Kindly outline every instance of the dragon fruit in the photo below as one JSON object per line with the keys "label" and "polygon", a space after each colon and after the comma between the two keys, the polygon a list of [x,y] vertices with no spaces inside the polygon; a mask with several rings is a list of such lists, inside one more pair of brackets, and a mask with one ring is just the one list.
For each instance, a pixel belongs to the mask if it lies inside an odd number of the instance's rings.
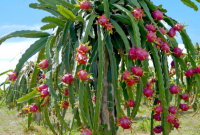
{"label": "dragon fruit", "polygon": [[162,132],[162,127],[159,125],[153,128],[153,130],[154,132],[159,134],[160,133]]}
{"label": "dragon fruit", "polygon": [[180,95],[180,98],[186,101],[187,100],[190,98],[190,94],[188,93],[184,93]]}
{"label": "dragon fruit", "polygon": [[80,9],[84,10],[88,10],[90,7],[90,3],[87,1],[82,1],[78,4],[80,5]]}
{"label": "dragon fruit", "polygon": [[160,10],[155,10],[153,13],[153,17],[155,20],[159,20],[158,21],[163,19],[163,12],[159,11]]}
{"label": "dragon fruit", "polygon": [[46,69],[49,65],[49,61],[47,59],[43,59],[45,60],[40,61],[39,66],[39,68],[44,69]]}
{"label": "dragon fruit", "polygon": [[170,92],[173,94],[178,94],[178,93],[180,89],[178,86],[174,85],[173,85],[171,86],[170,87]]}
{"label": "dragon fruit", "polygon": [[137,76],[142,76],[143,75],[143,71],[141,67],[135,66],[134,65],[131,69],[132,73]]}
{"label": "dragon fruit", "polygon": [[131,119],[125,116],[126,117],[123,117],[119,118],[119,125],[124,129],[130,129],[131,127],[131,123],[132,125]]}
{"label": "dragon fruit", "polygon": [[191,69],[187,70],[185,74],[186,77],[192,77],[194,74],[195,71],[192,67]]}
{"label": "dragon fruit", "polygon": [[132,10],[132,14],[136,19],[137,20],[142,19],[142,18],[144,14],[143,15],[143,10],[139,8],[134,8],[133,12]]}
{"label": "dragon fruit", "polygon": [[136,54],[137,60],[138,58],[141,62],[142,61],[148,58],[149,54],[146,50],[141,48],[137,48],[136,50]]}
{"label": "dragon fruit", "polygon": [[181,49],[177,47],[174,47],[173,52],[176,57],[181,57],[183,54]]}
{"label": "dragon fruit", "polygon": [[99,17],[98,18],[97,24],[104,26],[107,24],[108,20],[106,16],[104,15],[103,15]]}
{"label": "dragon fruit", "polygon": [[176,32],[174,28],[171,28],[168,33],[168,34],[172,39],[176,34]]}
{"label": "dragon fruit", "polygon": [[66,74],[61,78],[62,82],[65,82],[63,83],[68,84],[72,83],[73,79],[73,76],[70,74]]}
{"label": "dragon fruit", "polygon": [[129,53],[128,54],[131,59],[134,60],[137,58],[136,53],[136,47],[134,45],[129,51]]}
{"label": "dragon fruit", "polygon": [[156,32],[156,27],[152,24],[148,24],[144,27],[149,31]]}
{"label": "dragon fruit", "polygon": [[147,87],[146,86],[143,90],[143,94],[148,98],[148,97],[152,97],[154,92],[153,91],[151,88]]}
{"label": "dragon fruit", "polygon": [[157,36],[155,32],[149,31],[146,36],[148,42],[149,41],[151,43],[155,42],[157,38]]}
{"label": "dragon fruit", "polygon": [[9,80],[14,82],[17,78],[17,76],[16,72],[13,72],[9,74],[8,75]]}

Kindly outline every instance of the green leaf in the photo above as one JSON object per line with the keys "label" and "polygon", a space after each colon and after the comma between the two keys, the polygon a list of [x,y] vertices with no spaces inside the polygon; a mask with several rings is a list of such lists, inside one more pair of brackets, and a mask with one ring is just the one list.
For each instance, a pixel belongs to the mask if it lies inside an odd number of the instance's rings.
{"label": "green leaf", "polygon": [[[183,3],[184,4],[191,8],[192,8],[196,11],[198,11],[198,8],[196,4],[190,0],[181,0]],[[198,1],[199,1],[200,0],[198,0]]]}
{"label": "green leaf", "polygon": [[82,22],[84,22],[84,19],[80,16],[76,16],[76,19]]}
{"label": "green leaf", "polygon": [[39,29],[41,30],[45,30],[52,29],[56,27],[56,25],[49,23],[51,24],[46,24]]}
{"label": "green leaf", "polygon": [[74,6],[71,4],[63,0],[54,0],[57,1],[59,3],[61,4],[59,5],[62,5],[71,10],[74,9],[75,6]]}
{"label": "green leaf", "polygon": [[65,24],[65,21],[62,21],[62,20],[55,17],[49,16],[44,18],[40,21],[50,23],[58,26],[62,28],[64,28]]}
{"label": "green leaf", "polygon": [[104,12],[106,13],[106,17],[109,18],[110,18],[110,16],[109,11],[110,13],[109,9],[109,5],[108,0],[103,0],[104,8]]}
{"label": "green leaf", "polygon": [[22,103],[29,100],[30,99],[35,97],[39,92],[35,89],[33,91],[26,95],[17,100],[17,103]]}
{"label": "green leaf", "polygon": [[43,48],[44,48],[47,40],[47,37],[44,37],[38,40],[29,47],[22,56],[19,61],[17,65],[16,64],[15,72],[18,73],[26,61],[35,54]]}
{"label": "green leaf", "polygon": [[200,0],[196,0],[196,1],[200,3]]}
{"label": "green leaf", "polygon": [[66,18],[74,22],[76,19],[75,20],[75,15],[69,10],[65,8],[61,5],[56,6],[59,8],[56,10]]}
{"label": "green leaf", "polygon": [[46,106],[44,109],[44,113],[45,119],[47,123],[47,124],[52,132],[55,134],[56,134],[56,132],[50,121],[48,113],[48,108]]}
{"label": "green leaf", "polygon": [[3,42],[8,39],[14,37],[19,37],[34,38],[38,38],[45,37],[49,36],[49,33],[37,31],[23,30],[22,31],[18,31],[12,32],[1,37],[0,38],[0,46],[2,43]]}
{"label": "green leaf", "polygon": [[61,4],[54,0],[41,0],[44,2],[48,4],[52,7],[56,9],[57,9],[57,6],[55,5],[59,5]]}
{"label": "green leaf", "polygon": [[7,71],[0,73],[0,77],[1,76],[9,72],[14,71],[12,70],[7,70]]}

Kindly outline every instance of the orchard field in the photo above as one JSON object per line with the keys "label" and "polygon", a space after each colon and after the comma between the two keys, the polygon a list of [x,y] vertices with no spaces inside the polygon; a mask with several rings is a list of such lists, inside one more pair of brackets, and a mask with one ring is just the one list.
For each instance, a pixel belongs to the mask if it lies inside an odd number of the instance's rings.
{"label": "orchard field", "polygon": [[[79,1],[73,0],[69,1],[65,0],[37,0],[37,3],[30,3],[29,7],[34,9],[41,10],[48,12],[51,16],[44,16],[40,22],[46,23],[37,30],[18,30],[7,34],[0,37],[0,47],[8,40],[15,37],[26,38],[31,38],[35,40],[21,55],[14,69],[8,69],[0,74],[0,76],[8,75],[0,85],[0,129],[1,134],[25,134],[29,135],[36,134],[74,135],[78,134],[83,135],[149,135],[159,134],[168,135],[197,135],[200,131],[199,114],[200,104],[199,96],[200,90],[200,46],[197,41],[193,41],[190,39],[197,39],[194,33],[190,36],[187,31],[187,25],[178,21],[167,14],[170,9],[166,9],[161,5],[154,4],[154,0],[101,0]],[[194,1],[188,0],[181,0],[181,5],[185,5],[185,9],[196,10],[192,12],[198,12],[198,8],[199,0]],[[185,17],[189,17],[194,16],[185,14]],[[35,61],[31,58],[36,57]]]}

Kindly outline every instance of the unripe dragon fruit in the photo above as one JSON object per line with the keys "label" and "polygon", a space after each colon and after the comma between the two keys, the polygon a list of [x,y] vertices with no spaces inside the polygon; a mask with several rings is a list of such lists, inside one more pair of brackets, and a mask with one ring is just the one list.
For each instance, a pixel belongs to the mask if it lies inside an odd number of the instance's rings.
{"label": "unripe dragon fruit", "polygon": [[136,47],[134,46],[129,50],[128,54],[131,59],[134,60],[137,58],[136,55]]}
{"label": "unripe dragon fruit", "polygon": [[129,107],[133,107],[135,103],[134,102],[133,100],[128,100],[127,102],[126,100],[126,105]]}
{"label": "unripe dragon fruit", "polygon": [[67,97],[69,93],[68,92],[68,88],[67,90],[66,88],[64,93],[66,97]]}
{"label": "unripe dragon fruit", "polygon": [[166,42],[165,41],[162,45],[162,51],[166,53],[169,53],[170,52],[170,48],[168,43]]}
{"label": "unripe dragon fruit", "polygon": [[159,29],[163,35],[166,35],[166,30],[164,28],[160,27],[159,28]]}
{"label": "unripe dragon fruit", "polygon": [[192,77],[194,74],[195,71],[192,67],[191,69],[187,70],[185,74],[186,77]]}
{"label": "unripe dragon fruit", "polygon": [[119,118],[119,125],[124,129],[130,129],[131,127],[131,123],[132,125],[131,119],[125,116],[126,117],[123,117]]}
{"label": "unripe dragon fruit", "polygon": [[9,74],[8,75],[9,80],[13,82],[17,79],[17,75],[16,72],[13,72]]}
{"label": "unripe dragon fruit", "polygon": [[191,107],[189,105],[185,104],[180,104],[179,106],[182,111],[186,111]]}
{"label": "unripe dragon fruit", "polygon": [[104,15],[103,15],[99,17],[98,18],[97,24],[104,26],[107,24],[108,20],[106,16]]}
{"label": "unripe dragon fruit", "polygon": [[132,10],[132,14],[136,19],[137,20],[142,19],[142,18],[144,14],[143,15],[143,10],[139,8],[134,8],[133,12]]}
{"label": "unripe dragon fruit", "polygon": [[90,7],[90,3],[87,1],[82,1],[78,4],[80,5],[80,9],[84,10],[88,10]]}
{"label": "unripe dragon fruit", "polygon": [[155,32],[149,31],[146,36],[148,42],[149,41],[151,43],[153,43],[157,38],[157,36]]}
{"label": "unripe dragon fruit", "polygon": [[75,60],[79,63],[77,64],[87,64],[88,57],[85,55],[81,54],[77,53],[79,54],[76,54]]}
{"label": "unripe dragon fruit", "polygon": [[170,87],[170,92],[173,94],[178,94],[178,93],[180,89],[178,86],[174,85],[173,85],[171,86]]}
{"label": "unripe dragon fruit", "polygon": [[85,55],[91,48],[92,47],[88,46],[89,42],[84,44],[80,43],[80,44],[78,48],[76,49],[79,54],[81,54]]}
{"label": "unripe dragon fruit", "polygon": [[181,49],[177,47],[174,47],[173,52],[176,57],[181,57],[183,54]]}
{"label": "unripe dragon fruit", "polygon": [[180,98],[186,101],[187,100],[190,98],[190,94],[188,93],[184,93],[180,95]]}
{"label": "unripe dragon fruit", "polygon": [[200,66],[199,66],[194,69],[196,74],[200,74]]}
{"label": "unripe dragon fruit", "polygon": [[154,132],[159,134],[160,133],[162,132],[162,127],[159,125],[153,128],[153,130]]}
{"label": "unripe dragon fruit", "polygon": [[32,104],[30,107],[30,112],[32,113],[36,113],[38,110],[39,109],[37,105],[36,104]]}
{"label": "unripe dragon fruit", "polygon": [[181,24],[176,24],[176,26],[175,24],[173,28],[177,31],[180,31],[185,27]]}
{"label": "unripe dragon fruit", "polygon": [[177,107],[173,106],[172,106],[170,107],[169,107],[168,111],[170,112],[168,113],[174,114],[178,112],[178,111]]}
{"label": "unripe dragon fruit", "polygon": [[38,86],[37,90],[40,92],[44,89],[47,88],[47,84],[42,84]]}
{"label": "unripe dragon fruit", "polygon": [[49,65],[49,61],[47,59],[43,59],[45,60],[40,61],[39,66],[39,68],[44,69],[46,69]]}
{"label": "unripe dragon fruit", "polygon": [[48,88],[46,88],[42,90],[40,94],[41,95],[39,96],[43,98],[49,95],[49,93]]}
{"label": "unripe dragon fruit", "polygon": [[73,79],[73,76],[70,74],[66,74],[61,78],[62,82],[65,82],[63,83],[68,84],[72,83]]}
{"label": "unripe dragon fruit", "polygon": [[136,50],[136,54],[137,60],[138,58],[141,62],[142,61],[148,58],[149,54],[146,50],[141,48],[137,48]]}
{"label": "unripe dragon fruit", "polygon": [[174,28],[171,28],[168,33],[168,34],[172,39],[176,34],[176,32]]}
{"label": "unripe dragon fruit", "polygon": [[132,66],[134,67],[131,67],[131,70],[134,75],[138,76],[142,76],[143,75],[143,71],[141,67],[136,66]]}
{"label": "unripe dragon fruit", "polygon": [[163,44],[163,42],[161,38],[162,37],[158,37],[155,42],[156,48],[159,49],[160,49],[162,44]]}
{"label": "unripe dragon fruit", "polygon": [[64,100],[64,101],[61,102],[61,106],[62,108],[66,108],[66,110],[69,106],[69,102],[68,102]]}
{"label": "unripe dragon fruit", "polygon": [[162,109],[161,105],[156,105],[158,106],[153,107],[155,113],[162,113],[163,111],[163,107]]}
{"label": "unripe dragon fruit", "polygon": [[153,91],[151,88],[147,87],[146,86],[143,90],[143,94],[148,98],[148,97],[152,97],[154,92]]}
{"label": "unripe dragon fruit", "polygon": [[176,121],[176,116],[173,114],[168,114],[166,117],[167,121],[172,124]]}
{"label": "unripe dragon fruit", "polygon": [[91,129],[87,129],[83,128],[81,131],[81,135],[92,135],[92,133]]}
{"label": "unripe dragon fruit", "polygon": [[156,27],[152,24],[148,24],[144,27],[149,31],[156,32]]}
{"label": "unripe dragon fruit", "polygon": [[89,75],[85,70],[80,70],[78,71],[77,72],[77,76],[81,79],[79,80],[85,81],[90,77],[90,73]]}
{"label": "unripe dragon fruit", "polygon": [[157,121],[161,121],[161,114],[159,113],[157,113],[153,115],[153,118]]}
{"label": "unripe dragon fruit", "polygon": [[155,10],[153,13],[153,17],[155,20],[159,20],[158,21],[163,19],[163,12],[159,11],[160,10]]}

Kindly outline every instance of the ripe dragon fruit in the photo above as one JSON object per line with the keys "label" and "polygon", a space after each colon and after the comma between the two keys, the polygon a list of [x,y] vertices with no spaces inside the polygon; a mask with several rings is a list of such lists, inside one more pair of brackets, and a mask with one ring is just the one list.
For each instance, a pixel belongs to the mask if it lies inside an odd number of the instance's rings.
{"label": "ripe dragon fruit", "polygon": [[169,107],[168,111],[170,112],[168,113],[174,114],[178,112],[178,111],[177,107],[173,106],[172,106],[170,107]]}
{"label": "ripe dragon fruit", "polygon": [[47,88],[47,84],[42,84],[38,86],[37,90],[40,92],[44,89]]}
{"label": "ripe dragon fruit", "polygon": [[157,113],[153,115],[153,118],[157,121],[161,121],[161,114],[159,113]]}
{"label": "ripe dragon fruit", "polygon": [[137,20],[142,19],[142,18],[144,14],[143,15],[143,10],[139,8],[134,8],[133,12],[132,10],[132,14],[136,19]]}
{"label": "ripe dragon fruit", "polygon": [[42,90],[40,94],[40,97],[44,98],[49,95],[49,93],[48,88],[46,88]]}
{"label": "ripe dragon fruit", "polygon": [[75,60],[79,63],[77,64],[87,64],[88,57],[85,55],[81,54],[77,53],[79,54],[76,54]]}
{"label": "ripe dragon fruit", "polygon": [[159,20],[158,21],[163,19],[163,12],[159,11],[160,10],[155,10],[153,13],[153,17],[155,20]]}
{"label": "ripe dragon fruit", "polygon": [[200,74],[200,66],[199,66],[194,69],[196,74]]}
{"label": "ripe dragon fruit", "polygon": [[61,103],[61,107],[64,108],[66,108],[66,110],[69,106],[69,102],[65,101],[62,101]]}
{"label": "ripe dragon fruit", "polygon": [[30,107],[30,112],[32,113],[36,113],[38,110],[39,109],[37,105],[36,104],[32,104]]}
{"label": "ripe dragon fruit", "polygon": [[45,60],[40,61],[39,66],[39,68],[44,69],[46,69],[49,65],[49,61],[47,59],[43,59]]}
{"label": "ripe dragon fruit", "polygon": [[136,52],[136,47],[134,45],[129,51],[128,53],[129,57],[133,60],[137,59]]}
{"label": "ripe dragon fruit", "polygon": [[9,74],[8,75],[9,80],[13,82],[17,79],[17,75],[16,72],[13,72]]}
{"label": "ripe dragon fruit", "polygon": [[191,69],[187,70],[185,74],[186,77],[192,77],[194,74],[195,71],[192,67]]}
{"label": "ripe dragon fruit", "polygon": [[87,129],[83,128],[81,131],[81,135],[92,135],[92,133],[91,129]]}
{"label": "ripe dragon fruit", "polygon": [[88,46],[89,42],[84,44],[82,43],[80,43],[79,47],[76,49],[79,54],[81,54],[85,55],[91,48],[92,47]]}
{"label": "ripe dragon fruit", "polygon": [[177,130],[178,129],[180,125],[179,122],[174,122],[174,126]]}
{"label": "ripe dragon fruit", "polygon": [[156,105],[158,106],[153,107],[155,113],[162,113],[163,111],[163,107],[162,109],[161,105]]}
{"label": "ripe dragon fruit", "polygon": [[155,41],[157,38],[157,36],[155,32],[149,31],[146,36],[148,42],[149,41],[151,43],[155,42]]}
{"label": "ripe dragon fruit", "polygon": [[180,89],[178,86],[174,85],[173,85],[171,86],[170,87],[170,92],[173,94],[178,94],[178,93]]}
{"label": "ripe dragon fruit", "polygon": [[124,129],[130,129],[131,127],[131,123],[132,125],[131,119],[125,116],[126,117],[123,117],[119,118],[119,125]]}
{"label": "ripe dragon fruit", "polygon": [[159,28],[159,29],[163,35],[166,35],[166,30],[164,28],[160,27]]}
{"label": "ripe dragon fruit", "polygon": [[175,64],[174,59],[171,63],[171,68],[175,68]]}
{"label": "ripe dragon fruit", "polygon": [[161,100],[159,98],[157,101],[156,99],[156,104],[159,105],[161,105]]}
{"label": "ripe dragon fruit", "polygon": [[166,117],[167,121],[172,124],[176,121],[176,116],[173,114],[168,114]]}
{"label": "ripe dragon fruit", "polygon": [[185,104],[180,104],[179,106],[182,111],[186,111],[191,107],[189,105]]}
{"label": "ripe dragon fruit", "polygon": [[152,78],[148,81],[151,83],[155,83],[156,82],[155,78]]}
{"label": "ripe dragon fruit", "polygon": [[144,27],[149,31],[156,32],[156,27],[152,24],[148,24]]}
{"label": "ripe dragon fruit", "polygon": [[128,100],[127,102],[126,100],[126,105],[129,107],[133,107],[135,103],[134,102],[133,100]]}
{"label": "ripe dragon fruit", "polygon": [[97,24],[104,26],[107,24],[108,20],[106,16],[104,15],[103,15],[99,17],[98,18]]}
{"label": "ripe dragon fruit", "polygon": [[134,75],[138,76],[142,76],[143,75],[143,71],[141,67],[136,66],[132,66],[134,67],[131,67],[131,70]]}
{"label": "ripe dragon fruit", "polygon": [[149,54],[146,50],[141,48],[137,48],[136,50],[136,54],[137,60],[138,58],[141,62],[142,61],[148,58]]}
{"label": "ripe dragon fruit", "polygon": [[176,32],[174,28],[171,28],[168,33],[168,34],[172,39],[176,34]]}
{"label": "ripe dragon fruit", "polygon": [[148,98],[148,97],[152,97],[154,92],[153,91],[151,88],[147,87],[146,86],[143,90],[143,94]]}
{"label": "ripe dragon fruit", "polygon": [[165,41],[162,45],[162,51],[166,53],[169,53],[170,52],[170,48],[168,43],[166,42]]}
{"label": "ripe dragon fruit", "polygon": [[162,37],[158,37],[155,41],[156,48],[159,50],[160,49],[162,44],[163,44],[163,42],[161,38]]}
{"label": "ripe dragon fruit", "polygon": [[68,89],[65,89],[64,94],[66,97],[67,97],[69,93],[68,94]]}
{"label": "ripe dragon fruit", "polygon": [[127,71],[124,71],[126,72],[122,73],[123,80],[126,81],[131,80],[132,79],[132,75],[131,72]]}
{"label": "ripe dragon fruit", "polygon": [[177,31],[179,31],[183,30],[184,26],[181,24],[175,24],[173,28]]}
{"label": "ripe dragon fruit", "polygon": [[176,57],[181,57],[183,54],[181,49],[177,47],[174,47],[173,52]]}
{"label": "ripe dragon fruit", "polygon": [[65,82],[63,83],[68,84],[72,83],[73,79],[73,76],[70,74],[66,74],[61,78],[62,82]]}
{"label": "ripe dragon fruit", "polygon": [[77,72],[77,76],[81,79],[79,80],[85,81],[90,77],[90,73],[89,75],[85,70],[80,70],[78,71]]}
{"label": "ripe dragon fruit", "polygon": [[190,94],[188,93],[184,93],[180,95],[180,98],[186,101],[187,100],[190,98]]}
{"label": "ripe dragon fruit", "polygon": [[29,108],[28,104],[26,104],[23,109],[26,113],[28,113],[30,109]]}
{"label": "ripe dragon fruit", "polygon": [[154,132],[159,134],[160,133],[162,132],[162,127],[159,125],[153,128],[153,130]]}
{"label": "ripe dragon fruit", "polygon": [[93,96],[92,99],[93,102],[97,101],[96,100],[96,96]]}
{"label": "ripe dragon fruit", "polygon": [[80,9],[84,10],[88,10],[90,7],[90,3],[87,1],[82,1],[78,4],[80,5]]}

